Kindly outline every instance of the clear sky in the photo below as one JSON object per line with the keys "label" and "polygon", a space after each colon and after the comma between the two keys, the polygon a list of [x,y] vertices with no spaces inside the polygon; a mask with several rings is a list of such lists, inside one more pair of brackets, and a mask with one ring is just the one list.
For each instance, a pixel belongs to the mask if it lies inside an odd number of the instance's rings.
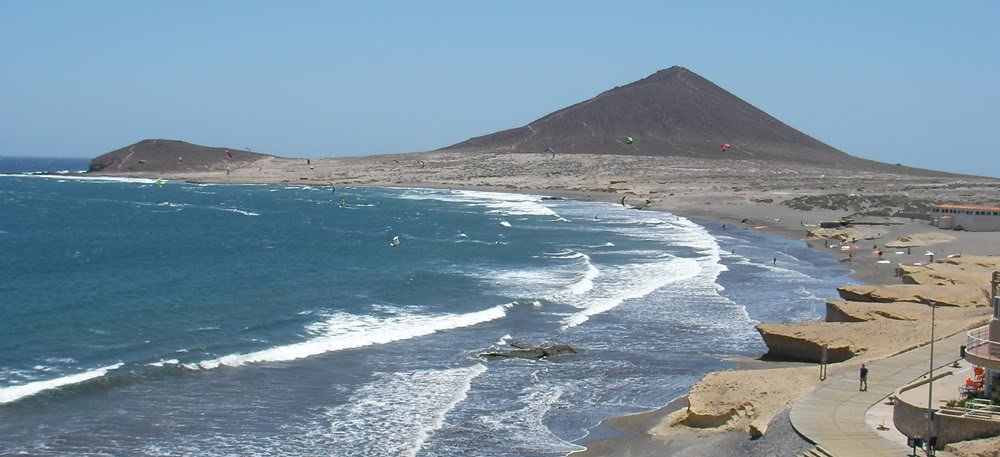
{"label": "clear sky", "polygon": [[203,145],[245,148],[292,157],[363,155],[436,149],[476,136],[526,124],[548,113],[674,65],[685,66],[786,123],[850,154],[891,163],[1000,177],[1000,158],[993,134],[1000,130],[1000,39],[997,34],[1000,1],[879,1],[835,2],[813,1],[679,2],[515,1],[342,2],[330,1],[0,1],[0,155],[90,157],[148,138],[179,139]]}

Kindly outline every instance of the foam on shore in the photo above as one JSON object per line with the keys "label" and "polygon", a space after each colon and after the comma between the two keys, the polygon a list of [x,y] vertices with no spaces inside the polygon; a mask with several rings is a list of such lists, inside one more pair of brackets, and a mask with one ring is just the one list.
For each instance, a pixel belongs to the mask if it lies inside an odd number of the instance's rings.
{"label": "foam on shore", "polygon": [[120,363],[115,364],[84,372],[43,381],[32,382],[24,385],[0,388],[0,404],[6,404],[38,393],[43,391],[55,389],[65,386],[81,383],[86,381],[104,376],[108,372],[119,368],[124,364]]}

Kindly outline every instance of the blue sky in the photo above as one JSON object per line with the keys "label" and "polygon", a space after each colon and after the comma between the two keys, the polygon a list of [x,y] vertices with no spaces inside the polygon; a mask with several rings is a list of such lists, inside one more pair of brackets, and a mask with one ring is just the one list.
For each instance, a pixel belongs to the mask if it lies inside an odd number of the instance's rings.
{"label": "blue sky", "polygon": [[148,138],[179,139],[199,144],[245,148],[294,157],[358,155],[429,150],[499,130],[524,125],[548,113],[674,65],[685,66],[790,125],[850,154],[885,162],[1000,177],[1000,160],[991,136],[998,128],[1000,96],[1000,40],[995,35],[1000,2],[879,1],[875,2],[758,1],[750,2],[670,2],[522,1],[498,2],[52,1],[0,1],[0,155],[90,157]]}

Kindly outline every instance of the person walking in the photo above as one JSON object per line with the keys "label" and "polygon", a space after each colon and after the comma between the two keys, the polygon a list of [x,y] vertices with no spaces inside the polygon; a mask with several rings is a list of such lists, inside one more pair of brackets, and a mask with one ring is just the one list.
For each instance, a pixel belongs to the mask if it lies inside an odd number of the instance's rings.
{"label": "person walking", "polygon": [[862,364],[860,370],[860,382],[859,391],[867,391],[867,380],[868,370],[864,363]]}

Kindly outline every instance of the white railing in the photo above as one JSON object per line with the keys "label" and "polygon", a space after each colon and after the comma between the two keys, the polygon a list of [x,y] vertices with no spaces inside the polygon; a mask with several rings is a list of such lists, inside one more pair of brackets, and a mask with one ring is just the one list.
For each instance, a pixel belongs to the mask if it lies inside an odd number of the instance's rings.
{"label": "white railing", "polygon": [[966,352],[970,352],[980,357],[991,358],[991,354],[1000,354],[1000,341],[991,341],[989,333],[989,325],[971,330],[967,334],[967,339]]}
{"label": "white railing", "polygon": [[968,399],[965,404],[965,416],[974,416],[993,419],[992,418],[1000,419],[1000,405],[993,405],[991,401],[987,399]]}

